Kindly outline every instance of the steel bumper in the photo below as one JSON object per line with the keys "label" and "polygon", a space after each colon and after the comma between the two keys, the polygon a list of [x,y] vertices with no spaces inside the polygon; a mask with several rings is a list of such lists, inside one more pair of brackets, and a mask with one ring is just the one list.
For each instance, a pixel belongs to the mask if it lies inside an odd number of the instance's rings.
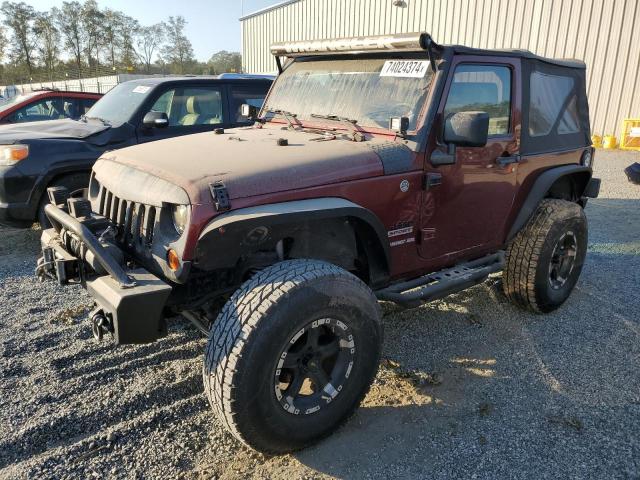
{"label": "steel bumper", "polygon": [[[97,328],[95,323],[99,318],[102,331],[112,333],[116,344],[136,344],[152,342],[166,335],[166,323],[163,316],[163,309],[172,290],[171,286],[146,270],[141,268],[129,269],[119,263],[110,252],[90,230],[75,218],[53,205],[48,205],[45,210],[54,228],[43,231],[41,239],[43,256],[38,263],[37,274],[42,277],[47,276],[56,278],[60,284],[82,283],[95,301],[96,307],[92,313],[95,334]],[[73,233],[82,243],[83,258],[68,250],[61,237],[62,230]],[[86,260],[89,255],[93,265],[98,264],[107,274],[98,275]]]}

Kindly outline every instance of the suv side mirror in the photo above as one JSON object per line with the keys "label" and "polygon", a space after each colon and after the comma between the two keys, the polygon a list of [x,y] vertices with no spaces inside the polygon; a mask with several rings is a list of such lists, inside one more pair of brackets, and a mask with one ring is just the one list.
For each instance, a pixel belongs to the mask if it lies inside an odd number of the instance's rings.
{"label": "suv side mirror", "polygon": [[449,115],[445,120],[443,139],[445,143],[463,147],[480,147],[486,145],[488,139],[489,117],[488,113],[484,112],[460,112]]}
{"label": "suv side mirror", "polygon": [[145,116],[143,120],[143,126],[147,128],[165,128],[169,126],[169,119],[166,113],[154,111],[149,111]]}
{"label": "suv side mirror", "polygon": [[241,116],[246,117],[250,119],[253,119],[257,117],[258,112],[258,108],[252,105],[248,104],[242,104],[241,107]]}

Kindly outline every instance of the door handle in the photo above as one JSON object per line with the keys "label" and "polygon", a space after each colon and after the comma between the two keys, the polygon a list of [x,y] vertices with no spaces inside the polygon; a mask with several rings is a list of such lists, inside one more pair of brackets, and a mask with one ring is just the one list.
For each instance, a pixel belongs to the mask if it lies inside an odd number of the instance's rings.
{"label": "door handle", "polygon": [[511,156],[505,156],[497,157],[496,159],[496,163],[501,166],[506,166],[511,164],[518,163],[521,161],[521,155],[513,155]]}

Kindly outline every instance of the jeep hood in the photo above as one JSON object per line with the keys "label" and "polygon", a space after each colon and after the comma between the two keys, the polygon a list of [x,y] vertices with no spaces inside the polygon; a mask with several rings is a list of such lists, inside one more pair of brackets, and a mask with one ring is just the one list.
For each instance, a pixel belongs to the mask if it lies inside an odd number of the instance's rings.
{"label": "jeep hood", "polygon": [[[210,132],[134,146],[106,154],[99,164],[109,160],[163,179],[180,187],[186,191],[192,203],[212,203],[209,184],[220,181],[224,182],[231,199],[274,193],[335,183],[382,175],[384,171],[382,162],[376,148],[382,144],[387,149],[400,149],[393,154],[411,158],[411,150],[398,143],[380,140],[370,140],[363,142],[355,142],[342,139],[325,140],[320,133],[282,130],[271,127],[259,128],[228,129],[223,135]],[[279,146],[277,141],[282,138],[288,141],[288,146]]]}
{"label": "jeep hood", "polygon": [[0,144],[11,144],[26,140],[49,139],[83,139],[101,132],[110,128],[100,122],[94,121],[85,122],[68,119],[62,119],[60,120],[55,120],[4,125],[0,129]]}

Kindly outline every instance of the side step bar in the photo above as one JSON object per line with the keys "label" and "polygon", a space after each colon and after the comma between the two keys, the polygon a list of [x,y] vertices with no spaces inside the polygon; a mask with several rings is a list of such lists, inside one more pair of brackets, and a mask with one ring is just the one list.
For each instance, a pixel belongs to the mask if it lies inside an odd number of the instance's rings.
{"label": "side step bar", "polygon": [[375,292],[378,299],[396,303],[406,308],[413,308],[427,302],[442,298],[480,283],[486,280],[489,274],[503,270],[505,261],[504,250],[496,253],[421,277],[392,285],[384,289]]}

